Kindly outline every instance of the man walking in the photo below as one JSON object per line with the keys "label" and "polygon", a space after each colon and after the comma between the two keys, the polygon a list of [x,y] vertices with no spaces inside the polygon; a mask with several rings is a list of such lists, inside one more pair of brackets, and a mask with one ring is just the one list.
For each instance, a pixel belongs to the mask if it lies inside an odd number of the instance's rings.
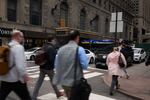
{"label": "man walking", "polygon": [[[43,82],[46,75],[48,75],[49,79],[50,77],[50,82],[52,83],[52,78],[53,80],[54,73],[53,68],[54,70],[54,65],[55,57],[57,52],[55,48],[56,43],[56,39],[54,37],[50,37],[48,40],[48,43],[44,44],[44,46],[42,48],[44,49],[46,58],[46,61],[44,65],[40,66],[40,72],[39,77],[34,90],[33,95],[33,100],[37,100],[38,93],[41,86]],[[62,95],[63,97],[63,93],[61,92],[59,92],[59,90],[56,85],[52,84],[52,85],[53,88],[56,94],[57,98],[61,97]]]}
{"label": "man walking", "polygon": [[58,54],[55,61],[55,65],[56,73],[54,78],[53,83],[58,85],[62,85],[66,93],[68,100],[69,100],[71,92],[71,87],[73,86],[74,80],[75,67],[76,63],[75,65],[76,53],[77,49],[78,48],[78,51],[77,56],[78,54],[79,62],[81,62],[77,64],[77,80],[79,80],[83,77],[83,73],[81,71],[80,66],[81,64],[82,69],[87,69],[88,65],[88,62],[87,57],[85,51],[82,47],[77,48],[79,47],[78,46],[78,45],[80,38],[80,33],[77,31],[71,31],[69,34],[70,41],[69,42],[69,43],[59,49]]}
{"label": "man walking", "polygon": [[7,75],[1,76],[0,77],[1,84],[0,95],[0,100],[6,100],[6,98],[9,94],[12,90],[13,91],[19,96],[21,100],[31,100],[27,87],[27,84],[26,84],[28,80],[29,79],[27,74],[26,71],[26,65],[25,61],[24,48],[21,44],[23,43],[24,37],[23,39],[23,34],[22,32],[18,30],[14,30],[12,33],[12,40],[9,44],[10,49],[9,60],[9,65],[10,69]]}
{"label": "man walking", "polygon": [[[125,56],[126,62],[130,53],[131,56],[132,51],[131,53],[132,49],[131,51],[129,47],[127,47],[127,46],[125,42],[126,41],[122,41],[121,45],[119,47],[119,51]],[[126,69],[126,68],[127,67],[123,68],[123,72],[124,71],[126,75],[126,79],[128,79],[130,77]]]}

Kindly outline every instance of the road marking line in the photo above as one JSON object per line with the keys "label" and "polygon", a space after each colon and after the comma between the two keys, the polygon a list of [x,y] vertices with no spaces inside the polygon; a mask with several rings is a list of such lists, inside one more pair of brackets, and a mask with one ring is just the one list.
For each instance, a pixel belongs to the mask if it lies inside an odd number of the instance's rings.
{"label": "road marking line", "polygon": [[83,70],[84,75],[85,73],[89,73],[91,71]]}
{"label": "road marking line", "polygon": [[[86,74],[83,76],[87,79],[92,78],[98,76],[103,75],[103,73],[95,72],[91,72],[93,73]],[[29,77],[34,78],[38,78],[39,76],[39,74],[37,74],[33,75],[29,74]],[[49,80],[49,78],[47,77],[43,80]]]}
{"label": "road marking line", "polygon": [[89,67],[88,69],[96,70],[103,71],[107,72],[108,70],[95,68]]}
{"label": "road marking line", "polygon": [[39,66],[35,66],[31,67],[25,67],[28,69],[35,68],[39,68]]}
{"label": "road marking line", "polygon": [[28,69],[27,72],[38,71],[40,70],[38,69]]}
{"label": "road marking line", "polygon": [[103,73],[95,72],[87,74],[86,74],[83,76],[87,79],[98,76],[103,75]]}
{"label": "road marking line", "polygon": [[[109,97],[104,96],[92,93],[91,92],[89,100],[116,100],[118,99],[113,99]],[[38,99],[45,100],[59,100],[55,97],[57,96],[53,93],[48,93],[50,94],[43,95],[38,97]],[[65,96],[64,99],[60,99],[63,100],[67,100],[67,98]]]}
{"label": "road marking line", "polygon": [[28,72],[28,75],[32,75],[39,74],[41,72],[39,71],[35,72]]}

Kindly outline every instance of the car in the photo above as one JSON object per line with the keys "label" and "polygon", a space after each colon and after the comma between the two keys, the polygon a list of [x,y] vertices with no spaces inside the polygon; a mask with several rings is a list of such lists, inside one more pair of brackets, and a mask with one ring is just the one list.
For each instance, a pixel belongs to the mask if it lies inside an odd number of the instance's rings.
{"label": "car", "polygon": [[144,49],[142,48],[133,48],[134,52],[134,60],[135,62],[139,62],[140,63],[146,59],[146,53]]}
{"label": "car", "polygon": [[[100,49],[96,52],[95,63],[95,67],[97,68],[104,69],[108,69],[107,64],[106,66],[106,61],[108,54],[112,52],[113,48],[115,45],[113,44],[108,46],[107,46]],[[121,51],[124,53],[124,54],[127,60],[127,66],[128,66],[132,65],[133,61],[133,50],[128,47],[125,47],[125,49]]]}
{"label": "car", "polygon": [[95,54],[91,51],[87,49],[85,49],[85,52],[88,58],[88,62],[91,64],[94,63],[95,59]]}
{"label": "car", "polygon": [[25,51],[26,60],[34,60],[36,55],[36,53],[39,49],[40,50],[41,47],[36,47],[29,49]]}
{"label": "car", "polygon": [[114,46],[115,45],[109,45],[111,46],[107,46],[100,49],[96,51],[95,62],[95,67],[98,68],[103,69],[107,69],[106,60],[109,53],[113,51],[112,50]]}

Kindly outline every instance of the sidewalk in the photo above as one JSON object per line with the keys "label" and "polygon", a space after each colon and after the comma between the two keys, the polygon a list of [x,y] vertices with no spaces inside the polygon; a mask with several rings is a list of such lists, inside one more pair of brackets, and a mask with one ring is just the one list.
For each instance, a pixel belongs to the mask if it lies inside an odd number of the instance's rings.
{"label": "sidewalk", "polygon": [[[120,89],[118,91],[125,94],[136,98],[136,99],[145,100],[150,100],[150,66],[148,67],[145,66],[144,63],[143,64],[135,65],[134,66],[127,69],[128,73],[129,73],[130,77],[129,79],[120,78],[119,80],[119,84],[121,85]],[[108,85],[110,86],[111,82],[111,76],[110,76],[106,73],[104,76],[104,82]]]}

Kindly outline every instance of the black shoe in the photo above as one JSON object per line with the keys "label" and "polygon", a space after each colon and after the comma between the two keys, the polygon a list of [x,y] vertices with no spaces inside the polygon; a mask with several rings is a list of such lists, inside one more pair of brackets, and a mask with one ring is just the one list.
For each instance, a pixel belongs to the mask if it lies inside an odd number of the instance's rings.
{"label": "black shoe", "polygon": [[129,79],[131,77],[128,75],[126,75],[126,79]]}
{"label": "black shoe", "polygon": [[113,96],[113,93],[111,92],[108,94],[111,96]]}
{"label": "black shoe", "polygon": [[116,89],[120,89],[120,85],[119,83],[116,87]]}

